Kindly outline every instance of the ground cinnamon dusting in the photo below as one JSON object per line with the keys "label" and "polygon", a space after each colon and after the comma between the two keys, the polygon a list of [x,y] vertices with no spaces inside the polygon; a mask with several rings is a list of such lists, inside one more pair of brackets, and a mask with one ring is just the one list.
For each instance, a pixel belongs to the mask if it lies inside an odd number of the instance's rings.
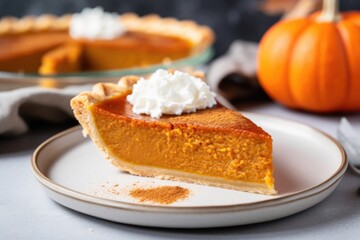
{"label": "ground cinnamon dusting", "polygon": [[138,199],[141,202],[146,202],[144,201],[162,204],[170,204],[183,199],[187,198],[189,194],[189,190],[188,189],[177,186],[160,186],[162,187],[149,188],[143,189],[145,188],[137,188],[133,189],[130,191],[130,195],[134,198]]}

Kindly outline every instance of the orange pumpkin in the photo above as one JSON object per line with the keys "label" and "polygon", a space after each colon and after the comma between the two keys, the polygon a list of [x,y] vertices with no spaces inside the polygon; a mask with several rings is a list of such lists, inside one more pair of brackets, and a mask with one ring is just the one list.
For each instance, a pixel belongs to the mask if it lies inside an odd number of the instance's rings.
{"label": "orange pumpkin", "polygon": [[258,66],[258,75],[261,86],[274,100],[288,107],[318,112],[360,111],[360,12],[338,13],[338,0],[324,0],[323,11],[306,18],[291,20],[283,20],[272,27],[264,36],[259,45]]}

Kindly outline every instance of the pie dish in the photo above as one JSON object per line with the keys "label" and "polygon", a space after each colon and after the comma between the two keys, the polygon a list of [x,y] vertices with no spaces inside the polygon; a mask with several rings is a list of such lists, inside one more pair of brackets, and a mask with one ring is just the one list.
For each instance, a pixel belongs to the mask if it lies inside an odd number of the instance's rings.
{"label": "pie dish", "polygon": [[98,71],[130,68],[148,66],[154,64],[158,64],[188,57],[203,51],[211,45],[214,39],[214,35],[211,29],[205,26],[201,26],[191,21],[181,21],[171,18],[162,18],[156,15],[149,15],[141,17],[132,13],[127,13],[119,17],[126,29],[124,34],[112,40],[102,40],[72,39],[69,34],[69,26],[72,15],[66,15],[59,17],[48,15],[37,17],[25,17],[20,19],[9,17],[0,19],[0,71],[28,73],[52,74],[87,71]]}
{"label": "pie dish", "polygon": [[132,87],[140,78],[135,76],[125,76],[117,84],[111,83],[97,83],[91,92],[83,92],[72,99],[71,104],[75,116],[82,126],[85,135],[89,135],[97,146],[112,163],[121,169],[132,174],[201,184],[256,193],[269,194],[277,194],[274,185],[272,155],[272,137],[258,126],[238,112],[227,109],[219,105],[192,113],[177,115],[164,115],[158,120],[146,115],[139,115],[132,112],[132,105],[126,101],[126,96],[132,92]]}

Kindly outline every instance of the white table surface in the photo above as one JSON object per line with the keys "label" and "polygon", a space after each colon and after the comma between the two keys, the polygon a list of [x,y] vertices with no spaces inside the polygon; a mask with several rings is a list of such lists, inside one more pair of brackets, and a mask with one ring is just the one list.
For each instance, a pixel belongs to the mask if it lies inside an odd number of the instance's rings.
{"label": "white table surface", "polygon": [[[278,220],[262,223],[236,227],[192,230],[180,229],[164,229],[139,227],[115,223],[82,214],[66,208],[52,201],[45,193],[31,172],[30,162],[32,153],[39,143],[67,126],[56,127],[47,125],[44,129],[39,127],[24,136],[13,138],[0,137],[0,239],[137,239],[359,239],[360,233],[360,176],[355,175],[349,168],[337,189],[326,199],[319,204],[303,212]],[[244,107],[240,110],[262,113],[285,118],[305,123],[322,130],[332,136],[336,136],[336,131],[341,115],[317,115],[292,111],[271,103],[265,103],[248,107]],[[360,134],[360,114],[349,114],[347,117]]]}

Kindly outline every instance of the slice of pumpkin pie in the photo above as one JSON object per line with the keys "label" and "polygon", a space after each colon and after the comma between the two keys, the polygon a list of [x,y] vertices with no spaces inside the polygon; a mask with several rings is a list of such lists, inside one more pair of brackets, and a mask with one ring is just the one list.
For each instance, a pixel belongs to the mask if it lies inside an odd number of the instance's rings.
{"label": "slice of pumpkin pie", "polygon": [[85,134],[90,136],[93,141],[111,162],[122,170],[136,175],[175,180],[263,194],[276,194],[274,187],[272,156],[272,139],[269,134],[238,112],[227,109],[215,103],[215,94],[210,91],[208,86],[197,76],[177,71],[173,72],[158,70],[148,79],[131,76],[123,77],[117,84],[107,83],[96,84],[91,92],[84,92],[73,98],[71,104],[75,115],[82,126]]}

